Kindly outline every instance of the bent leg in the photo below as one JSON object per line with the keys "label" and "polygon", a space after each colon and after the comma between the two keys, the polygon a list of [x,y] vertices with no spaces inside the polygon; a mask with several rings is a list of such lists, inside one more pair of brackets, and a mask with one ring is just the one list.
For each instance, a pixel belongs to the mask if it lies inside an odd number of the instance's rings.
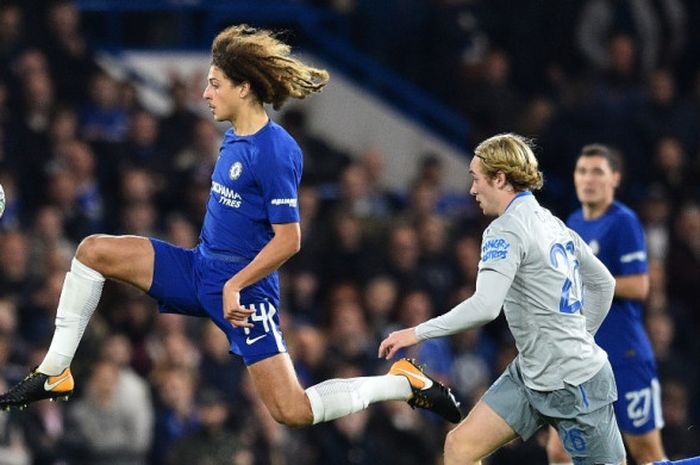
{"label": "bent leg", "polygon": [[387,400],[407,400],[411,395],[411,388],[408,380],[403,376],[387,375],[328,380],[311,387],[304,391],[298,381],[289,354],[282,353],[248,366],[248,370],[251,375],[257,390],[264,403],[276,421],[291,426],[304,426],[333,420],[367,408],[371,403]]}
{"label": "bent leg", "polygon": [[154,251],[149,239],[132,236],[117,237],[102,235],[93,235],[84,239],[78,248],[70,270],[66,275],[57,310],[55,323],[56,327],[47,355],[39,367],[39,372],[51,375],[57,374],[69,367],[87,325],[99,302],[105,278],[113,278],[133,285],[145,291],[150,287],[154,268]]}
{"label": "bent leg", "polygon": [[80,262],[101,274],[105,277],[121,281],[134,286],[146,292],[150,289],[153,277],[155,254],[152,243],[148,238],[136,236],[123,236],[93,235],[84,239],[79,246],[75,256]]}
{"label": "bent leg", "polygon": [[291,359],[287,353],[281,353],[248,366],[248,371],[252,379],[258,394],[272,416],[278,422],[290,426],[299,427],[312,424],[313,418],[310,402],[297,378]]}
{"label": "bent leg", "polygon": [[485,402],[479,401],[466,418],[453,430],[448,433],[445,443],[445,465],[473,465],[480,464],[483,459],[518,436],[516,432]]}

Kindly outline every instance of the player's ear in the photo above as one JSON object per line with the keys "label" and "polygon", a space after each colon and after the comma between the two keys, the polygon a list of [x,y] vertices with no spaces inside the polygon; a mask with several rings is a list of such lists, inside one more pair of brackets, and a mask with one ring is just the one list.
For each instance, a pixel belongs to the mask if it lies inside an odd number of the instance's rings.
{"label": "player's ear", "polygon": [[613,186],[616,190],[619,186],[621,181],[621,174],[618,170],[617,172],[613,172]]}
{"label": "player's ear", "polygon": [[252,92],[252,88],[250,82],[246,81],[243,81],[239,86],[239,94],[240,98],[244,98]]}
{"label": "player's ear", "polygon": [[497,171],[497,172],[494,179],[495,183],[498,188],[502,188],[506,186],[508,182],[506,174],[502,171]]}

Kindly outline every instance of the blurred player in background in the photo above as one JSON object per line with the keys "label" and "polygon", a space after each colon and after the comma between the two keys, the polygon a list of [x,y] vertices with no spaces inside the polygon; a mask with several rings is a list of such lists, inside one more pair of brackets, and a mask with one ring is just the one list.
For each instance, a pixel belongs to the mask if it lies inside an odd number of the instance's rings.
{"label": "blurred player in background", "polygon": [[429,409],[456,423],[461,417],[458,406],[448,389],[433,380],[407,359],[396,362],[388,375],[348,379],[333,379],[304,390],[297,379],[279,324],[279,284],[276,269],[300,249],[300,232],[297,193],[302,173],[302,152],[292,136],[268,117],[263,104],[279,109],[288,98],[302,99],[325,88],[329,73],[306,65],[290,55],[290,47],[276,38],[272,32],[243,25],[227,28],[215,38],[204,97],[215,120],[233,124],[225,135],[213,173],[209,199],[198,246],[187,250],[159,240],[142,237],[95,235],[82,240],[64,283],[57,311],[55,334],[45,360],[22,381],[0,397],[0,408],[21,407],[40,399],[68,398],[75,385],[69,367],[85,328],[100,299],[106,277],[131,284],[158,300],[161,311],[210,318],[226,333],[232,352],[242,356],[262,400],[276,421],[295,427],[334,419],[366,408],[371,403],[383,400],[407,400],[412,405]]}
{"label": "blurred player in background", "polygon": [[[615,278],[615,295],[610,312],[596,335],[596,341],[607,353],[615,375],[619,396],[614,405],[617,421],[632,456],[639,465],[666,459],[659,429],[663,426],[660,389],[653,351],[644,328],[642,313],[642,303],[647,297],[649,286],[646,249],[643,228],[636,214],[623,204],[615,200],[615,191],[621,180],[621,160],[617,153],[605,145],[594,144],[583,147],[574,171],[574,183],[581,207],[569,217],[567,224],[582,237]],[[550,465],[572,463],[556,435],[551,433],[547,449]]]}
{"label": "blurred player in background", "polygon": [[402,348],[430,338],[441,337],[483,325],[495,319],[503,308],[518,351],[517,357],[477,403],[464,421],[448,434],[445,446],[445,465],[475,464],[518,436],[526,440],[547,423],[556,428],[564,443],[574,445],[578,464],[620,464],[625,462],[625,451],[612,406],[616,393],[612,370],[605,353],[595,342],[593,337],[609,310],[614,290],[614,279],[582,239],[538,203],[531,191],[541,188],[543,179],[529,141],[515,134],[501,134],[485,140],[476,149],[469,168],[473,181],[470,191],[486,215],[498,216],[483,232],[481,256],[474,295],[444,314],[414,327],[392,333],[380,344],[379,355],[389,358]]}

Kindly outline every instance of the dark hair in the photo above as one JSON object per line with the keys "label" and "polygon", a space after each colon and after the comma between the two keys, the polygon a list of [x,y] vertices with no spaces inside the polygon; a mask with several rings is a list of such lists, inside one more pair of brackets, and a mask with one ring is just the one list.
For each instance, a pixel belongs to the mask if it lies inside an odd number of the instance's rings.
{"label": "dark hair", "polygon": [[617,150],[602,144],[590,144],[583,147],[579,156],[579,158],[584,157],[591,157],[598,156],[606,159],[612,171],[615,173],[621,172],[623,168],[623,163],[621,155]]}
{"label": "dark hair", "polygon": [[221,69],[227,77],[236,84],[249,82],[253,92],[262,103],[270,103],[277,111],[289,97],[302,99],[313,93],[320,92],[328,81],[329,76],[327,71],[309,66],[292,57],[290,46],[277,39],[276,35],[271,31],[254,28],[244,24],[230,27],[219,33],[213,42],[211,64]]}

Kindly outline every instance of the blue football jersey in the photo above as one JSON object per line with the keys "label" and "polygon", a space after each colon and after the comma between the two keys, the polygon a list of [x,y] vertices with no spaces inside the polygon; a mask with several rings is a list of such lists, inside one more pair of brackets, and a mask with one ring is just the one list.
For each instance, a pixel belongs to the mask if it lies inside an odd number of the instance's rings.
{"label": "blue football jersey", "polygon": [[[644,273],[648,271],[644,232],[636,213],[616,200],[601,217],[590,221],[584,219],[582,209],[577,210],[568,218],[567,225],[579,234],[615,277]],[[653,360],[652,348],[644,329],[641,302],[634,300],[615,298],[609,313],[595,337],[597,343],[606,351],[613,366],[644,360]]]}
{"label": "blue football jersey", "polygon": [[231,129],[226,132],[211,179],[211,189],[200,238],[201,244],[207,251],[222,254],[234,255],[250,259],[254,258],[273,236],[272,224],[299,222],[297,193],[302,174],[303,162],[302,153],[298,145],[285,129],[270,120],[263,128],[253,135],[239,136]]}

